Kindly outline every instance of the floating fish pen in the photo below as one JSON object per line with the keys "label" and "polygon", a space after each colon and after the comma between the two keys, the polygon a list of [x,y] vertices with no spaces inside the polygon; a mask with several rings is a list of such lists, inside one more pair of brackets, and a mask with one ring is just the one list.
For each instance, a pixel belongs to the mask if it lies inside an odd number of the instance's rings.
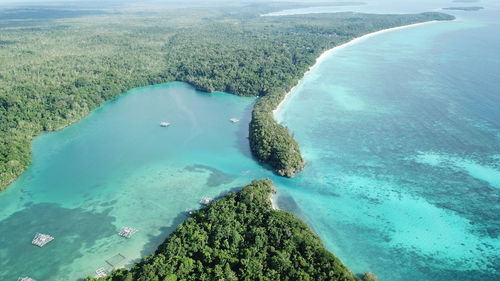
{"label": "floating fish pen", "polygon": [[160,126],[163,127],[167,127],[171,124],[168,122],[160,122]]}
{"label": "floating fish pen", "polygon": [[100,268],[96,270],[95,273],[95,277],[98,278],[106,277],[108,274],[108,273],[104,268]]}
{"label": "floating fish pen", "polygon": [[36,281],[36,280],[29,277],[21,277],[17,279],[19,280],[17,281]]}
{"label": "floating fish pen", "polygon": [[236,118],[232,118],[228,120],[232,121],[231,122],[235,123],[240,121],[240,120]]}
{"label": "floating fish pen", "polygon": [[214,199],[209,197],[206,197],[202,198],[199,202],[200,204],[207,205],[211,203]]}
{"label": "floating fish pen", "polygon": [[125,261],[126,257],[120,253],[106,260],[106,263],[112,267],[112,268],[116,268],[117,267],[122,263]]}
{"label": "floating fish pen", "polygon": [[137,232],[138,230],[135,229],[130,227],[123,227],[119,232],[118,234],[123,237],[128,238],[130,238],[133,234]]}
{"label": "floating fish pen", "polygon": [[42,247],[51,241],[55,238],[51,236],[46,234],[37,233],[32,241],[32,244],[38,246],[38,247]]}

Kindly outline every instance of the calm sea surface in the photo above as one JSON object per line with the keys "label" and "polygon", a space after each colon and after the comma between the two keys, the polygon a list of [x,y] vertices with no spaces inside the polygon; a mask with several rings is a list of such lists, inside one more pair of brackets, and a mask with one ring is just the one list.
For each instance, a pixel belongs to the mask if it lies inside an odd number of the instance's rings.
{"label": "calm sea surface", "polygon": [[304,78],[278,117],[295,135],[309,164],[302,174],[287,185],[282,193],[294,199],[295,206],[328,246],[356,272],[370,270],[384,280],[500,280],[500,93],[498,86],[500,74],[500,12],[497,5],[478,12],[456,12],[458,19],[452,22],[434,23],[378,35],[334,53]]}
{"label": "calm sea surface", "polygon": [[[457,21],[436,23],[381,34],[335,52],[304,78],[277,117],[291,130],[300,144],[309,166],[297,177],[291,180],[276,177],[258,165],[250,156],[247,135],[250,113],[254,100],[222,93],[210,94],[201,93],[182,83],[171,83],[133,90],[104,105],[82,121],[63,130],[38,137],[33,144],[33,165],[7,190],[0,195],[0,280],[13,280],[26,275],[38,280],[76,280],[92,273],[99,267],[108,267],[107,260],[121,253],[125,258],[119,265],[125,265],[151,252],[184,218],[184,210],[199,208],[198,201],[204,196],[214,197],[239,188],[257,178],[271,177],[279,188],[278,205],[307,221],[328,247],[356,272],[373,271],[383,280],[500,280],[500,274],[500,206],[500,66],[500,9],[492,4],[478,12],[452,12],[459,17]],[[36,232],[52,234],[56,239],[41,249],[30,244]],[[122,226],[131,226],[140,230],[130,239],[122,239],[116,233]],[[164,129],[158,125],[163,120],[173,124]],[[239,123],[228,122],[232,117],[242,119]]]}

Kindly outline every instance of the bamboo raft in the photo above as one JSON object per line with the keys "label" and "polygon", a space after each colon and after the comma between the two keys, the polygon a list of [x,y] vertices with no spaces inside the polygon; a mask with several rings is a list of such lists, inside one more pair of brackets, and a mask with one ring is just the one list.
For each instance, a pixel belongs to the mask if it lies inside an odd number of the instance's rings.
{"label": "bamboo raft", "polygon": [[135,229],[130,227],[124,227],[118,232],[118,236],[119,235],[126,238],[130,238],[133,234],[137,232],[138,230]]}
{"label": "bamboo raft", "polygon": [[200,204],[207,205],[211,203],[214,199],[209,197],[206,197],[202,198],[199,202]]}
{"label": "bamboo raft", "polygon": [[32,244],[38,246],[38,247],[42,247],[53,240],[54,240],[54,237],[51,236],[46,234],[36,233],[36,234],[33,240],[32,239]]}
{"label": "bamboo raft", "polygon": [[104,268],[98,268],[95,272],[95,277],[98,278],[105,277],[109,274],[108,273]]}

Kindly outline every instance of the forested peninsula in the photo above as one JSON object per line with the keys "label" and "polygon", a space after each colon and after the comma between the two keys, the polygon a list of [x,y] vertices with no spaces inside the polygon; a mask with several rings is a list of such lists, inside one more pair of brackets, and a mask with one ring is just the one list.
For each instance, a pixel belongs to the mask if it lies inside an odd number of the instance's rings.
{"label": "forested peninsula", "polygon": [[272,112],[290,89],[294,86],[322,52],[364,34],[392,27],[433,20],[448,20],[454,17],[440,13],[428,13],[408,15],[371,15],[351,13],[303,15],[261,18],[260,14],[300,5],[287,3],[235,4],[216,7],[179,7],[93,8],[51,6],[37,9],[13,8],[0,10],[0,190],[5,188],[21,174],[30,163],[31,141],[42,132],[57,130],[79,120],[101,104],[132,88],[177,80],[186,82],[203,91],[224,91],[243,96],[260,96],[254,107],[250,129],[250,143],[252,152],[259,161],[270,166],[280,175],[291,177],[305,166],[298,145],[286,128],[274,121]]}
{"label": "forested peninsula", "polygon": [[122,281],[219,280],[335,280],[350,281],[359,280],[334,255],[324,248],[319,238],[311,231],[307,225],[287,212],[272,209],[270,198],[274,192],[274,188],[270,180],[257,180],[236,193],[229,193],[224,197],[209,204],[206,208],[196,211],[175,230],[158,248],[155,253],[144,258],[130,269],[120,269],[103,278],[88,277],[86,281]]}

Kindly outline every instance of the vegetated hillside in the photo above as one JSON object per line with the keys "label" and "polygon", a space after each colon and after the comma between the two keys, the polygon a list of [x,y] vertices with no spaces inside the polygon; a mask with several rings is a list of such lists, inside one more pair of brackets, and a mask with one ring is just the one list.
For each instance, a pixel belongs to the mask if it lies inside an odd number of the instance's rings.
{"label": "vegetated hillside", "polygon": [[270,197],[275,190],[270,180],[254,181],[237,193],[230,193],[223,198],[213,202],[205,208],[197,211],[177,228],[155,252],[128,270],[122,269],[115,271],[108,277],[98,279],[90,277],[86,281],[128,281],[133,280],[144,281],[185,280],[289,280],[359,280],[334,255],[325,249],[317,236],[309,229],[307,225],[287,212],[272,209]]}
{"label": "vegetated hillside", "polygon": [[242,7],[228,5],[223,7],[173,8],[140,10],[126,9],[73,11],[69,13],[59,11],[38,13],[15,9],[1,12],[6,15],[0,22],[0,191],[17,178],[30,163],[31,140],[41,132],[56,130],[79,120],[104,102],[132,88],[176,80],[190,83],[199,89],[208,91],[221,90],[240,95],[266,96],[256,104],[250,129],[250,142],[253,153],[262,162],[268,164],[281,175],[292,176],[304,166],[298,145],[289,134],[287,129],[274,121],[271,112],[290,88],[294,85],[322,51],[360,35],[384,28],[436,19],[450,19],[447,15],[436,13],[413,15],[362,15],[353,13],[279,17],[260,17],[258,13],[270,9],[264,4],[255,4]]}

